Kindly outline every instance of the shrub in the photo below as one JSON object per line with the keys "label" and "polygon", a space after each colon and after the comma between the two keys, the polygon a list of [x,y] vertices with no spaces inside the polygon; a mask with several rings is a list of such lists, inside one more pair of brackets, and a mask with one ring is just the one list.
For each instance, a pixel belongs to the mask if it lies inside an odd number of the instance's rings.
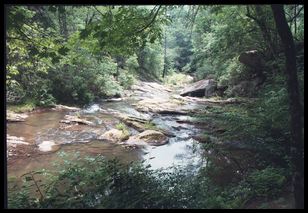
{"label": "shrub", "polygon": [[121,70],[119,76],[118,75],[118,80],[120,84],[124,89],[128,89],[133,85],[135,81],[135,77],[127,71],[125,70]]}
{"label": "shrub", "polygon": [[175,86],[181,86],[189,83],[192,82],[193,78],[191,76],[180,73],[173,72],[173,73],[168,75],[164,80],[164,83],[168,85]]}
{"label": "shrub", "polygon": [[250,185],[252,189],[254,194],[259,197],[268,197],[268,198],[277,196],[282,190],[284,185],[286,181],[285,173],[284,170],[276,168],[268,167],[262,170],[258,170],[251,173],[248,178],[247,181]]}

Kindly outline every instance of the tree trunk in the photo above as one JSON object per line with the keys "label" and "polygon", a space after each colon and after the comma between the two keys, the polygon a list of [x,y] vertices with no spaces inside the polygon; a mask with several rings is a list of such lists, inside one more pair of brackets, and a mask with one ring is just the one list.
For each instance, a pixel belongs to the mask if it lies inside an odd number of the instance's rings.
{"label": "tree trunk", "polygon": [[271,52],[271,57],[275,59],[276,51],[277,53],[276,48],[273,42],[271,34],[266,24],[266,20],[264,19],[264,15],[263,13],[260,5],[256,5],[255,8],[257,16],[258,14],[259,20],[257,23],[259,26],[262,33],[263,37],[267,43],[269,48]]}
{"label": "tree trunk", "polygon": [[270,52],[269,53],[271,58],[275,58],[277,52],[277,48],[276,47],[275,42],[272,38],[271,32],[270,31],[267,25],[267,22],[265,18],[263,17],[265,16],[263,11],[260,5],[256,5],[254,6],[255,14],[257,16],[253,16],[250,12],[250,7],[248,6],[246,7],[247,11],[247,12],[246,16],[254,20],[259,27],[260,30],[263,38],[267,47]]}
{"label": "tree trunk", "polygon": [[296,58],[296,54],[294,42],[292,34],[287,22],[284,11],[283,5],[271,5],[277,29],[282,41],[284,48],[286,59],[286,72],[288,89],[289,99],[289,108],[291,116],[290,118],[291,124],[291,155],[294,172],[293,173],[293,186],[295,202],[295,208],[304,208],[304,156],[302,131],[303,127],[302,120],[302,107],[300,102],[300,98],[298,82],[297,75]]}
{"label": "tree trunk", "polygon": [[[167,32],[167,28],[165,25],[164,30],[164,65],[163,69],[162,78],[164,78],[166,74],[167,70],[167,37],[166,30]],[[165,18],[167,15],[167,8],[165,11]]]}
{"label": "tree trunk", "polygon": [[67,19],[66,21],[66,11],[65,6],[59,6],[58,9],[58,16],[59,22],[60,32],[64,37],[66,41],[68,38]]}
{"label": "tree trunk", "polygon": [[297,5],[295,5],[294,8],[294,17],[295,15],[294,22],[294,36],[296,39],[296,35],[297,25],[296,21],[297,17],[296,19],[297,9],[296,11]]}
{"label": "tree trunk", "polygon": [[167,50],[166,52],[167,48],[166,46],[167,44],[166,33],[166,29],[165,27],[164,40],[164,66],[162,76],[162,78],[164,78],[166,74],[167,70]]}

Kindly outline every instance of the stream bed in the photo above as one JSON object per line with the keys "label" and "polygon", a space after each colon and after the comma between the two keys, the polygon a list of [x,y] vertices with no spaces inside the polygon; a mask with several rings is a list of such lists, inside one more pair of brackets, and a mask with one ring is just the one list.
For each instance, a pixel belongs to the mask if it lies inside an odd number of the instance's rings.
{"label": "stream bed", "polygon": [[[59,162],[62,158],[59,153],[67,153],[69,157],[77,153],[82,157],[101,155],[109,159],[117,158],[120,162],[127,163],[134,161],[141,161],[146,165],[150,164],[152,169],[166,169],[172,166],[191,166],[196,169],[205,165],[203,156],[203,151],[199,143],[192,138],[192,136],[201,132],[201,130],[190,124],[175,122],[179,118],[184,115],[173,115],[148,113],[137,111],[133,105],[137,100],[133,98],[128,99],[117,101],[104,101],[93,104],[80,110],[77,114],[95,124],[93,125],[77,125],[67,129],[62,127],[60,122],[65,115],[74,114],[69,111],[57,111],[49,110],[40,112],[30,113],[28,118],[23,122],[11,122],[7,123],[7,134],[11,136],[22,137],[29,145],[22,146],[21,150],[30,148],[26,156],[20,157],[14,156],[13,160],[8,160],[8,177],[18,177],[28,172],[42,169],[55,170],[55,162]],[[108,110],[124,113],[126,115],[140,117],[152,117],[152,122],[158,127],[173,133],[174,137],[169,137],[168,143],[160,146],[150,146],[140,147],[133,149],[128,149],[120,144],[100,140],[96,140],[98,136],[111,129],[117,124],[121,122],[117,117],[108,112]],[[45,150],[39,146],[53,142],[52,148]],[[132,135],[138,133],[135,129],[129,128]],[[153,96],[153,93],[144,93],[149,95]]]}

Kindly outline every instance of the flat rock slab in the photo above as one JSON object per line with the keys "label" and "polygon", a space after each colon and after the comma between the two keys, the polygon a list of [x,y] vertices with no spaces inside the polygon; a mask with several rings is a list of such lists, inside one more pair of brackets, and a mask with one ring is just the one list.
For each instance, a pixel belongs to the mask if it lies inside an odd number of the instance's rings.
{"label": "flat rock slab", "polygon": [[7,143],[9,147],[10,145],[15,144],[12,146],[16,146],[18,144],[29,145],[29,143],[25,141],[26,140],[22,137],[19,137],[7,135]]}
{"label": "flat rock slab", "polygon": [[21,122],[25,121],[25,119],[29,116],[26,114],[22,114],[16,113],[9,111],[7,111],[7,116],[6,120],[10,122]]}
{"label": "flat rock slab", "polygon": [[71,107],[63,105],[55,105],[55,107],[51,110],[59,111],[63,111],[61,110],[68,111],[74,111],[72,112],[77,111],[82,110],[80,108],[76,107]]}
{"label": "flat rock slab", "polygon": [[142,100],[135,104],[137,110],[144,112],[151,112],[161,114],[182,115],[186,115],[192,113],[198,113],[201,111],[197,108],[189,105],[181,101],[178,101],[174,99],[166,99],[154,98],[152,99],[146,99]]}

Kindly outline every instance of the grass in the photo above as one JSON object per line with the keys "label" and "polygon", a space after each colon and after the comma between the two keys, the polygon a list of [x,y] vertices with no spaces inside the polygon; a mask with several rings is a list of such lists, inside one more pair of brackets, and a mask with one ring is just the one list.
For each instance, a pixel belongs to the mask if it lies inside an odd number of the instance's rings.
{"label": "grass", "polygon": [[7,106],[7,110],[13,111],[13,112],[17,113],[21,113],[33,111],[36,107],[36,103],[35,105],[34,101],[29,100],[24,103],[18,104],[8,104]]}
{"label": "grass", "polygon": [[116,124],[115,128],[122,131],[123,133],[124,134],[122,139],[120,140],[122,141],[127,140],[129,138],[130,134],[130,133],[127,127],[124,123],[121,122],[121,123]]}
{"label": "grass", "polygon": [[144,124],[144,128],[150,130],[160,130],[160,128],[159,128],[154,124],[150,122],[148,122]]}
{"label": "grass", "polygon": [[182,73],[177,73],[175,72],[169,75],[165,78],[164,79],[164,83],[165,85],[174,86],[181,86],[191,83],[193,79],[189,76]]}

